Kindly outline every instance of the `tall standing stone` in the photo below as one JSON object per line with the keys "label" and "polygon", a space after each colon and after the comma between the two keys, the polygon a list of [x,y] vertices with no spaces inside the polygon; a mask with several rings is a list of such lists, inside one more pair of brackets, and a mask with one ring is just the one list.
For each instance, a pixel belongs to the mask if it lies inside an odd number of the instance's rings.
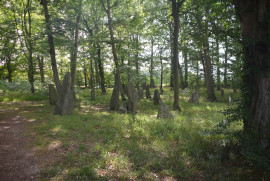
{"label": "tall standing stone", "polygon": [[56,90],[53,84],[49,84],[49,103],[52,105],[56,105],[58,99],[58,95]]}
{"label": "tall standing stone", "polygon": [[131,81],[129,81],[128,84],[127,88],[128,90],[128,113],[135,113],[137,112],[138,102],[138,95],[136,90]]}
{"label": "tall standing stone", "polygon": [[146,99],[151,99],[151,95],[149,85],[146,85]]}
{"label": "tall standing stone", "polygon": [[199,89],[197,84],[195,86],[195,90],[193,94],[192,92],[191,98],[190,96],[189,101],[195,103],[195,104],[199,104]]}
{"label": "tall standing stone", "polygon": [[73,90],[72,92],[71,85],[71,77],[69,72],[67,73],[66,73],[63,81],[62,88],[61,92],[59,93],[59,97],[54,110],[54,114],[65,115],[71,115],[73,112],[75,99],[74,101],[74,96],[75,94]]}
{"label": "tall standing stone", "polygon": [[159,92],[157,89],[155,89],[154,94],[154,105],[158,105],[160,100],[161,100]]}
{"label": "tall standing stone", "polygon": [[221,89],[221,97],[224,97],[224,91],[225,90]]}
{"label": "tall standing stone", "polygon": [[145,89],[146,91],[146,86],[147,86],[146,82],[143,82],[142,86],[144,91]]}
{"label": "tall standing stone", "polygon": [[150,88],[155,88],[155,83],[154,79],[151,79],[150,82]]}
{"label": "tall standing stone", "polygon": [[172,118],[173,118],[173,116],[170,111],[167,105],[160,100],[159,105],[158,113],[157,118],[161,119]]}

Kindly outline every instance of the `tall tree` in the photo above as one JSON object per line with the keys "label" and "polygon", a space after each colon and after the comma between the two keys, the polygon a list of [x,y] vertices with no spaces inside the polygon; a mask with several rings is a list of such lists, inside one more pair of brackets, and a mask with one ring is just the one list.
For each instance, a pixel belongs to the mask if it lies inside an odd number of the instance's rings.
{"label": "tall tree", "polygon": [[179,110],[181,111],[179,104],[179,79],[178,68],[179,64],[178,45],[179,27],[179,17],[180,9],[182,6],[185,0],[171,0],[172,4],[172,15],[174,24],[173,37],[173,45],[172,49],[173,53],[173,75],[174,96],[173,109],[175,110]]}
{"label": "tall tree", "polygon": [[243,89],[244,107],[245,111],[243,116],[244,124],[244,131],[256,138],[258,145],[268,151],[270,147],[270,111],[269,107],[270,103],[270,47],[269,39],[270,35],[270,23],[269,19],[270,15],[270,1],[266,0],[235,0],[234,2],[241,25],[243,41],[244,62],[243,73],[243,80],[244,82]]}

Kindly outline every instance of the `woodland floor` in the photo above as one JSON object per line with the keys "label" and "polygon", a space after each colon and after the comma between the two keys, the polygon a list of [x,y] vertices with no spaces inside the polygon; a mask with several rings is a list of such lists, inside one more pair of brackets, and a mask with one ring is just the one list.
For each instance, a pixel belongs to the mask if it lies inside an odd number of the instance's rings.
{"label": "woodland floor", "polygon": [[[144,99],[140,101],[138,114],[134,116],[123,114],[108,110],[110,97],[110,93],[104,96],[97,92],[96,101],[90,101],[90,90],[78,90],[78,97],[73,116],[61,116],[53,115],[53,106],[49,105],[47,98],[40,95],[30,96],[14,93],[3,96],[0,106],[0,181],[35,180],[150,180],[158,181],[163,180],[171,181],[176,180],[267,180],[269,174],[264,171],[258,171],[246,163],[233,152],[224,152],[223,142],[226,138],[221,135],[210,135],[207,130],[214,129],[219,122],[224,120],[224,116],[220,112],[228,107],[226,95],[232,92],[227,90],[224,98],[218,97],[219,103],[210,103],[205,100],[205,95],[203,91],[199,106],[186,101],[189,96],[182,93],[180,102],[183,113],[173,112],[175,120],[160,120],[156,119],[158,107],[153,105],[153,101]],[[162,98],[166,104],[171,105],[172,95],[167,88]]]}

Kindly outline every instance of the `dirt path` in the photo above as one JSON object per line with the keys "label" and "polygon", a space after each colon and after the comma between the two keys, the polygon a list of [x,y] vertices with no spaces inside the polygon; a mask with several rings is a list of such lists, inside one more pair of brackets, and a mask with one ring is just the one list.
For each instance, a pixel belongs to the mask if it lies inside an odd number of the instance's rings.
{"label": "dirt path", "polygon": [[30,148],[28,143],[33,139],[25,135],[26,129],[28,124],[27,120],[22,117],[18,115],[20,108],[9,109],[5,109],[5,108],[0,102],[0,181],[12,181],[25,180],[23,181],[30,180],[39,180],[40,176],[40,168],[37,162],[37,156],[34,150]]}

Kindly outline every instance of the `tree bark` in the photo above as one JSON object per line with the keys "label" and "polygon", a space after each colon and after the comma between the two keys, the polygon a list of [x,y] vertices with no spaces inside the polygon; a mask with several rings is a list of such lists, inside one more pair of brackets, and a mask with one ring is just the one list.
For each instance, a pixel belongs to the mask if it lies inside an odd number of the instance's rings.
{"label": "tree bark", "polygon": [[221,89],[221,85],[219,84],[221,84],[220,73],[220,66],[219,57],[220,59],[219,54],[219,42],[216,36],[216,57],[217,71],[217,90],[220,90]]}
{"label": "tree bark", "polygon": [[41,5],[43,6],[45,15],[46,25],[46,30],[48,38],[49,47],[50,47],[51,65],[52,67],[54,80],[58,94],[62,92],[62,87],[59,78],[57,66],[56,61],[56,57],[54,44],[54,40],[52,32],[51,24],[50,19],[50,17],[47,6],[47,0],[41,0]]}
{"label": "tree bark", "polygon": [[44,74],[44,57],[43,56],[39,57],[41,56],[37,56],[39,68],[41,80],[41,83],[44,84],[45,83]]}
{"label": "tree bark", "polygon": [[101,56],[101,50],[100,45],[101,44],[97,43],[97,55],[98,65],[100,77],[100,81],[102,94],[106,94],[105,81],[104,74],[104,70],[102,61]]}
{"label": "tree bark", "polygon": [[227,37],[226,35],[225,44],[225,50],[224,65],[224,87],[228,87],[227,77],[227,73],[228,61],[228,44],[227,40],[228,42]]}
{"label": "tree bark", "polygon": [[185,88],[184,89],[188,87],[188,50],[186,45],[185,44],[183,51],[184,62],[185,68],[185,72],[184,77],[185,75],[184,80],[184,87],[181,89]]}
{"label": "tree bark", "polygon": [[241,25],[243,40],[244,61],[243,72],[243,88],[244,108],[245,110],[244,115],[244,131],[256,139],[258,145],[268,151],[270,147],[270,76],[270,46],[269,42],[270,32],[270,23],[269,19],[270,15],[270,2],[267,0],[235,0],[234,2]]}
{"label": "tree bark", "polygon": [[105,11],[106,11],[108,19],[108,23],[110,36],[112,49],[113,57],[115,65],[115,78],[114,87],[110,103],[110,109],[113,110],[118,110],[120,106],[119,93],[121,84],[120,75],[119,65],[118,58],[115,45],[115,41],[114,36],[112,22],[111,13],[111,9],[110,0],[107,0],[107,8],[105,5],[103,0],[100,0]]}
{"label": "tree bark", "polygon": [[172,14],[174,23],[173,40],[173,48],[172,46],[173,52],[173,74],[174,96],[173,109],[181,111],[179,104],[179,83],[178,68],[179,64],[178,45],[179,25],[179,11],[181,7],[184,2],[184,0],[180,1],[180,2],[175,0],[171,0],[172,2]]}
{"label": "tree bark", "polygon": [[150,71],[149,69],[150,75],[150,88],[154,88],[154,85],[152,85],[153,74],[154,64],[154,49],[153,51],[154,45],[154,39],[152,36],[151,41],[151,51],[150,66]]}

